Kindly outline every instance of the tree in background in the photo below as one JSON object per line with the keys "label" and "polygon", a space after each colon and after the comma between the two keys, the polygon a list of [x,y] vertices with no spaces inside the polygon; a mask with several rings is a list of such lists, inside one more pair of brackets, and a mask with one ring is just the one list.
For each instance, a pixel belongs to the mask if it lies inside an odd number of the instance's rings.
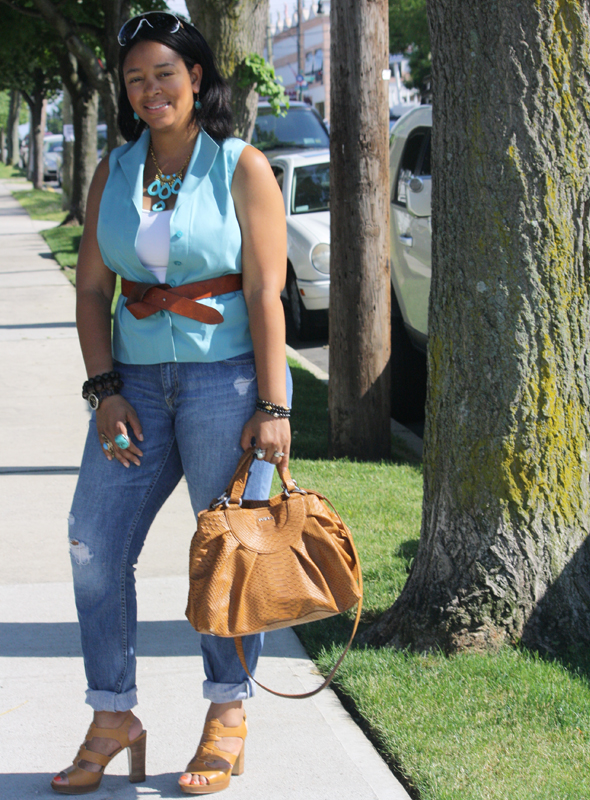
{"label": "tree in background", "polygon": [[332,110],[330,146],[331,246],[331,272],[329,324],[330,367],[329,396],[331,455],[367,459],[378,459],[390,456],[390,391],[389,378],[390,328],[388,96],[387,83],[381,75],[388,65],[387,0],[331,0],[331,102]]}
{"label": "tree in background", "polygon": [[6,108],[2,110],[2,118],[0,121],[0,126],[6,129],[6,156],[5,163],[8,165],[18,165],[20,161],[19,144],[19,136],[18,129],[21,115],[22,97],[20,92],[17,88],[13,88],[3,94],[6,101]]}
{"label": "tree in background", "polygon": [[250,141],[254,127],[257,110],[258,94],[251,85],[242,80],[244,72],[244,64],[246,57],[253,53],[262,54],[264,48],[269,10],[268,0],[187,0],[186,4],[192,21],[201,32],[214,52],[218,68],[223,76],[228,80],[231,89],[235,131],[236,136]]}
{"label": "tree in background", "polygon": [[426,0],[389,0],[389,43],[391,53],[399,53],[406,52],[410,47],[409,61],[411,80],[406,82],[407,88],[418,88],[423,95],[432,70],[430,54],[431,49],[426,6]]}
{"label": "tree in background", "polygon": [[590,8],[572,0],[528,0],[515,7],[511,0],[472,4],[459,0],[429,0],[434,86],[432,168],[434,178],[432,280],[429,312],[429,380],[424,447],[424,503],[420,545],[407,582],[398,600],[365,635],[365,642],[423,649],[442,647],[447,653],[465,648],[484,649],[515,640],[550,653],[567,646],[590,645],[590,283]]}
{"label": "tree in background", "polygon": [[28,15],[21,15],[10,9],[3,9],[2,18],[2,36],[0,40],[0,59],[7,67],[0,76],[0,88],[20,91],[29,107],[31,116],[31,129],[29,135],[29,148],[28,163],[31,179],[35,188],[43,188],[43,140],[45,132],[45,119],[47,100],[56,94],[60,86],[56,59],[52,46],[52,40],[45,26],[38,20]]}
{"label": "tree in background", "polygon": [[[88,82],[100,95],[107,125],[109,151],[121,143],[117,122],[117,100],[119,88],[118,69],[119,45],[116,37],[123,22],[137,12],[167,9],[164,0],[135,0],[132,5],[131,0],[84,0],[83,4],[75,0],[62,0],[58,3],[51,0],[32,0],[38,11],[59,37],[69,52],[78,62],[77,71],[79,75],[84,74]],[[1,0],[14,8],[24,0]]]}
{"label": "tree in background", "polygon": [[97,140],[98,94],[79,60],[63,48],[59,53],[60,75],[68,93],[71,104],[74,133],[72,182],[70,186],[68,215],[62,224],[67,225],[84,224],[87,198],[90,185],[97,163]]}

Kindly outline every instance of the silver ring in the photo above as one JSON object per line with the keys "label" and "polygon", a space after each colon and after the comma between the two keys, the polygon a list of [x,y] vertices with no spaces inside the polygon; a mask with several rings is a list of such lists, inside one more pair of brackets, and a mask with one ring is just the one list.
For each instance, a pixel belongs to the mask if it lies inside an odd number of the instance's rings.
{"label": "silver ring", "polygon": [[255,456],[258,460],[262,460],[264,459],[266,454],[266,450],[261,448],[256,448],[254,452],[255,452]]}
{"label": "silver ring", "polygon": [[273,457],[276,458],[281,458],[285,456],[285,453],[281,451],[275,451]]}

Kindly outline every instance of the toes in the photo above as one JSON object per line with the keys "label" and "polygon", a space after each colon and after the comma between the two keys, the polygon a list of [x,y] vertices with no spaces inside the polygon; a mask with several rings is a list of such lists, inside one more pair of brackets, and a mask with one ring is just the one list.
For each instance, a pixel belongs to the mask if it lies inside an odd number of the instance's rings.
{"label": "toes", "polygon": [[179,784],[184,785],[203,785],[207,784],[207,780],[204,776],[194,773],[185,773],[180,776],[179,780]]}

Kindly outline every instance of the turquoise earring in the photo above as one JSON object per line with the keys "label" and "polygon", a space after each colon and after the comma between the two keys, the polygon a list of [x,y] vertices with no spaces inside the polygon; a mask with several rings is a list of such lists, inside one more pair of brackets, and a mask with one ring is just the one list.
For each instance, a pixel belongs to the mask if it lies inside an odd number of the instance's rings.
{"label": "turquoise earring", "polygon": [[196,94],[196,99],[194,103],[194,106],[197,111],[201,109],[202,108],[202,104],[199,98],[199,93]]}
{"label": "turquoise earring", "polygon": [[139,121],[140,118],[136,112],[134,112],[133,115],[134,120]]}

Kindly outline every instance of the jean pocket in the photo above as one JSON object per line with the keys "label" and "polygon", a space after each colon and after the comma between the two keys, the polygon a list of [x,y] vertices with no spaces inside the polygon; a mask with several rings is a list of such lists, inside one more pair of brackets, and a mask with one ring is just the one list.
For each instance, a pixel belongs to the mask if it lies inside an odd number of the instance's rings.
{"label": "jean pocket", "polygon": [[253,351],[249,351],[249,352],[227,359],[220,361],[220,363],[232,366],[243,366],[254,365],[255,361]]}

